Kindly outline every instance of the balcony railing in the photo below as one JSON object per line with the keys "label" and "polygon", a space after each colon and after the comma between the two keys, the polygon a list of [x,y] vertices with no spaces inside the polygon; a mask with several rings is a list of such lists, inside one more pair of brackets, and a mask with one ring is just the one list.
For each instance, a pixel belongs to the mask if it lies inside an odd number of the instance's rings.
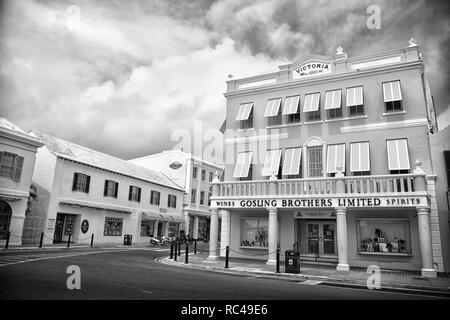
{"label": "balcony railing", "polygon": [[400,175],[382,175],[360,176],[346,176],[339,178],[334,177],[299,179],[282,179],[274,181],[276,185],[275,192],[271,191],[271,184],[274,182],[269,180],[245,181],[221,182],[214,183],[218,186],[218,195],[215,196],[228,198],[233,197],[247,197],[270,196],[322,195],[337,194],[337,185],[339,182],[343,183],[343,189],[345,194],[384,194],[389,193],[402,194],[414,192],[414,174],[402,174]]}

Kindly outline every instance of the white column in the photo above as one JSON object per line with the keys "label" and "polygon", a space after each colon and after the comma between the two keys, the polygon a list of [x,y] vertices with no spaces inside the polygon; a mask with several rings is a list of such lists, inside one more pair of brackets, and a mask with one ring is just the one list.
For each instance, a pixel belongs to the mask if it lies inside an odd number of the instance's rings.
{"label": "white column", "polygon": [[209,245],[210,249],[210,253],[207,259],[208,260],[215,260],[218,258],[217,254],[218,234],[218,218],[219,220],[218,214],[218,210],[216,209],[212,209],[211,212],[211,217],[210,236],[210,240]]}
{"label": "white column", "polygon": [[265,264],[271,265],[275,265],[276,263],[276,253],[278,246],[278,224],[277,209],[275,208],[270,208],[269,210],[268,208],[269,214],[269,232],[268,247],[269,255],[268,260]]}
{"label": "white column", "polygon": [[420,246],[422,261],[422,271],[421,269],[422,276],[429,277],[437,277],[437,272],[434,268],[433,263],[433,259],[431,237],[431,230],[430,223],[429,212],[428,208],[423,208],[417,207],[418,219],[418,227]]}
{"label": "white column", "polygon": [[226,246],[230,246],[230,242],[231,221],[230,211],[228,210],[221,210],[221,221],[222,219],[221,226],[221,232],[220,251],[220,255],[221,257],[225,257],[226,251]]}
{"label": "white column", "polygon": [[350,267],[348,263],[348,243],[347,236],[348,238],[347,229],[346,212],[346,208],[336,208],[337,222],[337,236],[338,256],[338,260],[337,271],[349,271]]}
{"label": "white column", "polygon": [[158,230],[159,232],[158,227],[159,222],[160,221],[156,220],[154,226],[154,230],[153,235],[154,237],[158,237]]}
{"label": "white column", "polygon": [[163,233],[165,237],[168,237],[169,229],[169,223],[167,220],[164,224],[164,229],[163,227],[164,232]]}
{"label": "white column", "polygon": [[194,239],[198,239],[198,235],[199,221],[199,216],[194,216],[194,217],[193,234],[194,235],[192,235]]}
{"label": "white column", "polygon": [[190,222],[190,217],[189,212],[185,211],[184,213],[185,227],[185,235],[187,236],[189,234]]}

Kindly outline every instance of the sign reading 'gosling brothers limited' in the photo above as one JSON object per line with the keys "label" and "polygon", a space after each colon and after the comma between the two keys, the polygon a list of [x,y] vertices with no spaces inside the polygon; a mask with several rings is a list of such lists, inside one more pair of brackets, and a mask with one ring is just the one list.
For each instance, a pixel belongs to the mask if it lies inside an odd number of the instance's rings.
{"label": "sign reading 'gosling brothers limited'", "polygon": [[423,205],[427,205],[427,198],[423,196],[413,197],[406,197],[388,197],[340,198],[303,199],[256,199],[234,200],[213,200],[210,206],[217,208],[265,208],[269,207],[284,208],[322,208],[345,207],[410,207]]}
{"label": "sign reading 'gosling brothers limited'", "polygon": [[331,72],[331,63],[311,62],[306,64],[302,65],[294,70],[293,75],[293,79],[298,79],[303,77],[327,74]]}

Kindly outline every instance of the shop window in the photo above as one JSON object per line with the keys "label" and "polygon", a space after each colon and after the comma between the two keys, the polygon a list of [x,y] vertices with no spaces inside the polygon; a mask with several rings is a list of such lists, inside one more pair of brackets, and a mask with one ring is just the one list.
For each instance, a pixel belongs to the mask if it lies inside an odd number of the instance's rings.
{"label": "shop window", "polygon": [[357,222],[358,252],[361,253],[388,254],[411,254],[411,241],[409,221],[407,220],[374,220],[358,220]]}
{"label": "shop window", "polygon": [[169,194],[168,197],[168,207],[171,208],[176,208],[176,203],[177,199],[175,195],[173,195]]}
{"label": "shop window", "polygon": [[123,220],[123,218],[107,217],[106,217],[105,219],[104,236],[121,236],[122,234]]}
{"label": "shop window", "polygon": [[79,191],[87,193],[89,193],[90,185],[90,176],[89,176],[85,174],[75,172],[74,175],[72,190],[73,191]]}
{"label": "shop window", "polygon": [[149,236],[153,236],[154,232],[155,220],[142,220],[141,223],[141,233],[140,235],[144,237]]}
{"label": "shop window", "polygon": [[241,219],[241,238],[240,247],[251,247],[268,248],[268,219]]}
{"label": "shop window", "polygon": [[160,205],[160,192],[152,190],[151,192],[150,203],[151,204],[156,205]]}
{"label": "shop window", "polygon": [[129,189],[129,196],[128,200],[130,201],[134,201],[139,202],[141,201],[141,188],[140,188],[136,186],[130,186]]}
{"label": "shop window", "polygon": [[20,181],[24,158],[15,154],[7,152],[0,152],[0,177],[11,179],[15,181]]}
{"label": "shop window", "polygon": [[104,191],[104,196],[106,197],[110,197],[117,198],[118,194],[118,182],[113,181],[109,180],[105,180]]}

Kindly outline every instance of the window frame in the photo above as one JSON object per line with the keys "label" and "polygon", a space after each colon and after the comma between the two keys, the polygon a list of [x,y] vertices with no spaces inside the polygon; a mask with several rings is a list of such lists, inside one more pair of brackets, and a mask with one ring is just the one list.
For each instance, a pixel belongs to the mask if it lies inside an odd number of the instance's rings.
{"label": "window frame", "polygon": [[[176,208],[177,196],[172,194],[168,194],[168,200],[167,207],[170,208]],[[173,206],[172,204],[173,202]]]}
{"label": "window frame", "polygon": [[[159,206],[160,204],[160,202],[161,192],[156,190],[151,190],[150,197],[150,203],[151,205],[155,205]],[[155,198],[156,196],[156,200],[154,200]]]}
{"label": "window frame", "polygon": [[[142,189],[140,187],[132,185],[130,185],[129,188],[129,195],[128,200],[130,201],[137,202],[141,202],[141,191]],[[134,190],[137,190],[137,192],[134,192]]]}
{"label": "window frame", "polygon": [[[90,176],[86,174],[79,172],[74,172],[74,174],[72,186],[72,191],[81,192],[88,194],[90,190]],[[86,180],[84,181],[79,181],[79,177],[86,177]]]}
{"label": "window frame", "polygon": [[[118,196],[118,189],[119,183],[115,181],[107,179],[105,179],[104,190],[104,197],[108,197],[117,198]],[[112,189],[110,186],[111,183],[115,185],[114,186]]]}

